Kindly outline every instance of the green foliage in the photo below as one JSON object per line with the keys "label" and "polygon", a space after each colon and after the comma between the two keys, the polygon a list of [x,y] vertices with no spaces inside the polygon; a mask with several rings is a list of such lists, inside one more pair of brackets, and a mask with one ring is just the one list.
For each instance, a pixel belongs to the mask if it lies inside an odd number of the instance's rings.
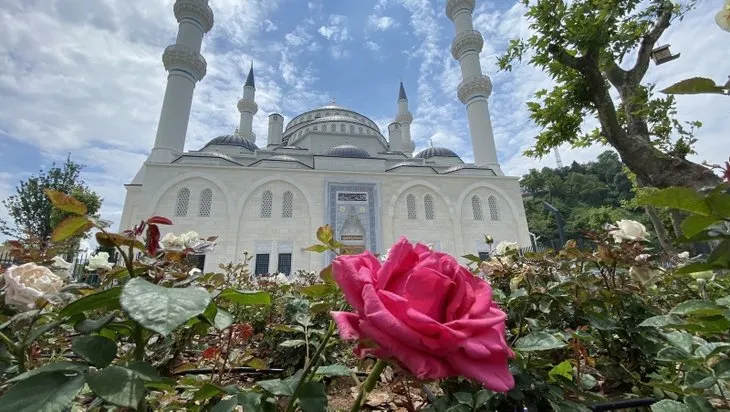
{"label": "green foliage", "polygon": [[667,94],[730,94],[730,85],[727,84],[723,85],[716,84],[712,79],[700,77],[694,77],[692,78],[686,79],[676,83],[662,90],[661,92]]}
{"label": "green foliage", "polygon": [[[87,215],[94,216],[101,207],[102,200],[96,193],[89,189],[79,176],[84,166],[72,161],[69,156],[60,167],[53,164],[49,169],[20,182],[14,194],[3,201],[3,205],[7,208],[9,216],[13,219],[13,224],[0,220],[0,232],[10,237],[22,239],[29,238],[46,239],[51,236],[55,227],[63,220],[74,215]],[[77,208],[66,209],[55,207],[45,193],[48,188],[71,196],[84,210]]]}

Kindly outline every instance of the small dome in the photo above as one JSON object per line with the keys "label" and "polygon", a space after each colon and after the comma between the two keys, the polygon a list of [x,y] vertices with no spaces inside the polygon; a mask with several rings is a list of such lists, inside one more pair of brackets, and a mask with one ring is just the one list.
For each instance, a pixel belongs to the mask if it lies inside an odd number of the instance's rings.
{"label": "small dome", "polygon": [[358,147],[351,145],[346,144],[330,148],[322,155],[329,156],[337,157],[354,158],[371,158],[370,154],[366,151]]}
{"label": "small dome", "polygon": [[259,150],[255,143],[249,140],[236,135],[223,135],[215,138],[208,142],[203,148],[204,149],[209,146],[217,145],[220,146],[237,146],[242,147],[252,152]]}
{"label": "small dome", "polygon": [[287,155],[276,155],[264,160],[269,160],[288,161],[299,161],[295,158]]}
{"label": "small dome", "polygon": [[413,157],[418,158],[423,158],[425,159],[437,156],[446,157],[460,157],[456,153],[451,150],[447,148],[441,147],[430,147],[420,152]]}

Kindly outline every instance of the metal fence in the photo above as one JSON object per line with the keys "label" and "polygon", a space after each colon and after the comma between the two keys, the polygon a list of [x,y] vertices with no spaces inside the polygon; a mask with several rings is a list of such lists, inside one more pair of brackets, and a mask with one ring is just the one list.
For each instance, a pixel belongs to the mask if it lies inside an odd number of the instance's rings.
{"label": "metal fence", "polygon": [[[85,270],[89,260],[94,253],[84,250],[61,255],[66,261],[73,264],[71,271],[71,276],[74,281],[90,284],[98,284],[99,278],[96,272]],[[17,259],[8,251],[0,253],[0,268],[4,269],[13,265],[19,265],[23,263]],[[122,263],[121,258],[117,252],[109,257],[109,262],[113,262],[118,265]]]}

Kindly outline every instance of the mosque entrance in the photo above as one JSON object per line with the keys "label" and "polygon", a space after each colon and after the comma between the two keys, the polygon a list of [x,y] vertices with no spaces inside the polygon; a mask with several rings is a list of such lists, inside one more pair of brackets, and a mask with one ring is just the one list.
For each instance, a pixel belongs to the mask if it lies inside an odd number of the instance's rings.
{"label": "mosque entrance", "polygon": [[368,250],[374,253],[378,253],[379,218],[379,208],[377,202],[377,184],[365,183],[336,183],[328,182],[327,187],[327,220],[334,230],[336,239],[345,245],[343,249],[345,253],[354,254]]}

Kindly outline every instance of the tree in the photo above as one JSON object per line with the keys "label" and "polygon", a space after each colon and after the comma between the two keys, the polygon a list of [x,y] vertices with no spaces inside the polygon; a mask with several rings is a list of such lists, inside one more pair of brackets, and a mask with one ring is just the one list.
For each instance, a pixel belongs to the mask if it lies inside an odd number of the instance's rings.
{"label": "tree", "polygon": [[[585,147],[597,143],[607,143],[617,150],[623,162],[636,176],[641,185],[662,188],[673,186],[690,186],[699,187],[718,184],[719,178],[709,169],[684,158],[692,152],[694,128],[701,126],[698,122],[681,123],[674,118],[674,96],[656,97],[652,92],[653,86],[641,83],[649,67],[652,50],[663,32],[693,6],[694,2],[678,6],[666,0],[651,0],[644,2],[637,0],[524,0],[534,35],[528,39],[513,40],[499,62],[500,70],[510,70],[512,62],[531,54],[529,63],[546,71],[558,84],[551,90],[540,90],[535,94],[539,101],[528,102],[531,118],[544,129],[537,137],[536,145],[526,153],[537,157],[548,154],[552,148],[564,143]],[[586,132],[582,131],[585,117],[597,117],[599,128]],[[634,50],[637,55],[627,70],[619,66],[627,57]],[[613,100],[612,92],[618,96],[618,103]]]}
{"label": "tree", "polygon": [[101,207],[102,200],[96,193],[89,189],[80,177],[80,173],[84,165],[73,162],[69,156],[60,168],[54,163],[48,171],[41,170],[39,174],[19,183],[15,193],[2,202],[14,222],[12,226],[7,222],[0,219],[0,232],[7,236],[18,239],[34,238],[43,242],[50,237],[56,224],[70,215],[54,207],[44,192],[45,189],[53,189],[71,195],[86,205],[89,215],[94,216]]}

